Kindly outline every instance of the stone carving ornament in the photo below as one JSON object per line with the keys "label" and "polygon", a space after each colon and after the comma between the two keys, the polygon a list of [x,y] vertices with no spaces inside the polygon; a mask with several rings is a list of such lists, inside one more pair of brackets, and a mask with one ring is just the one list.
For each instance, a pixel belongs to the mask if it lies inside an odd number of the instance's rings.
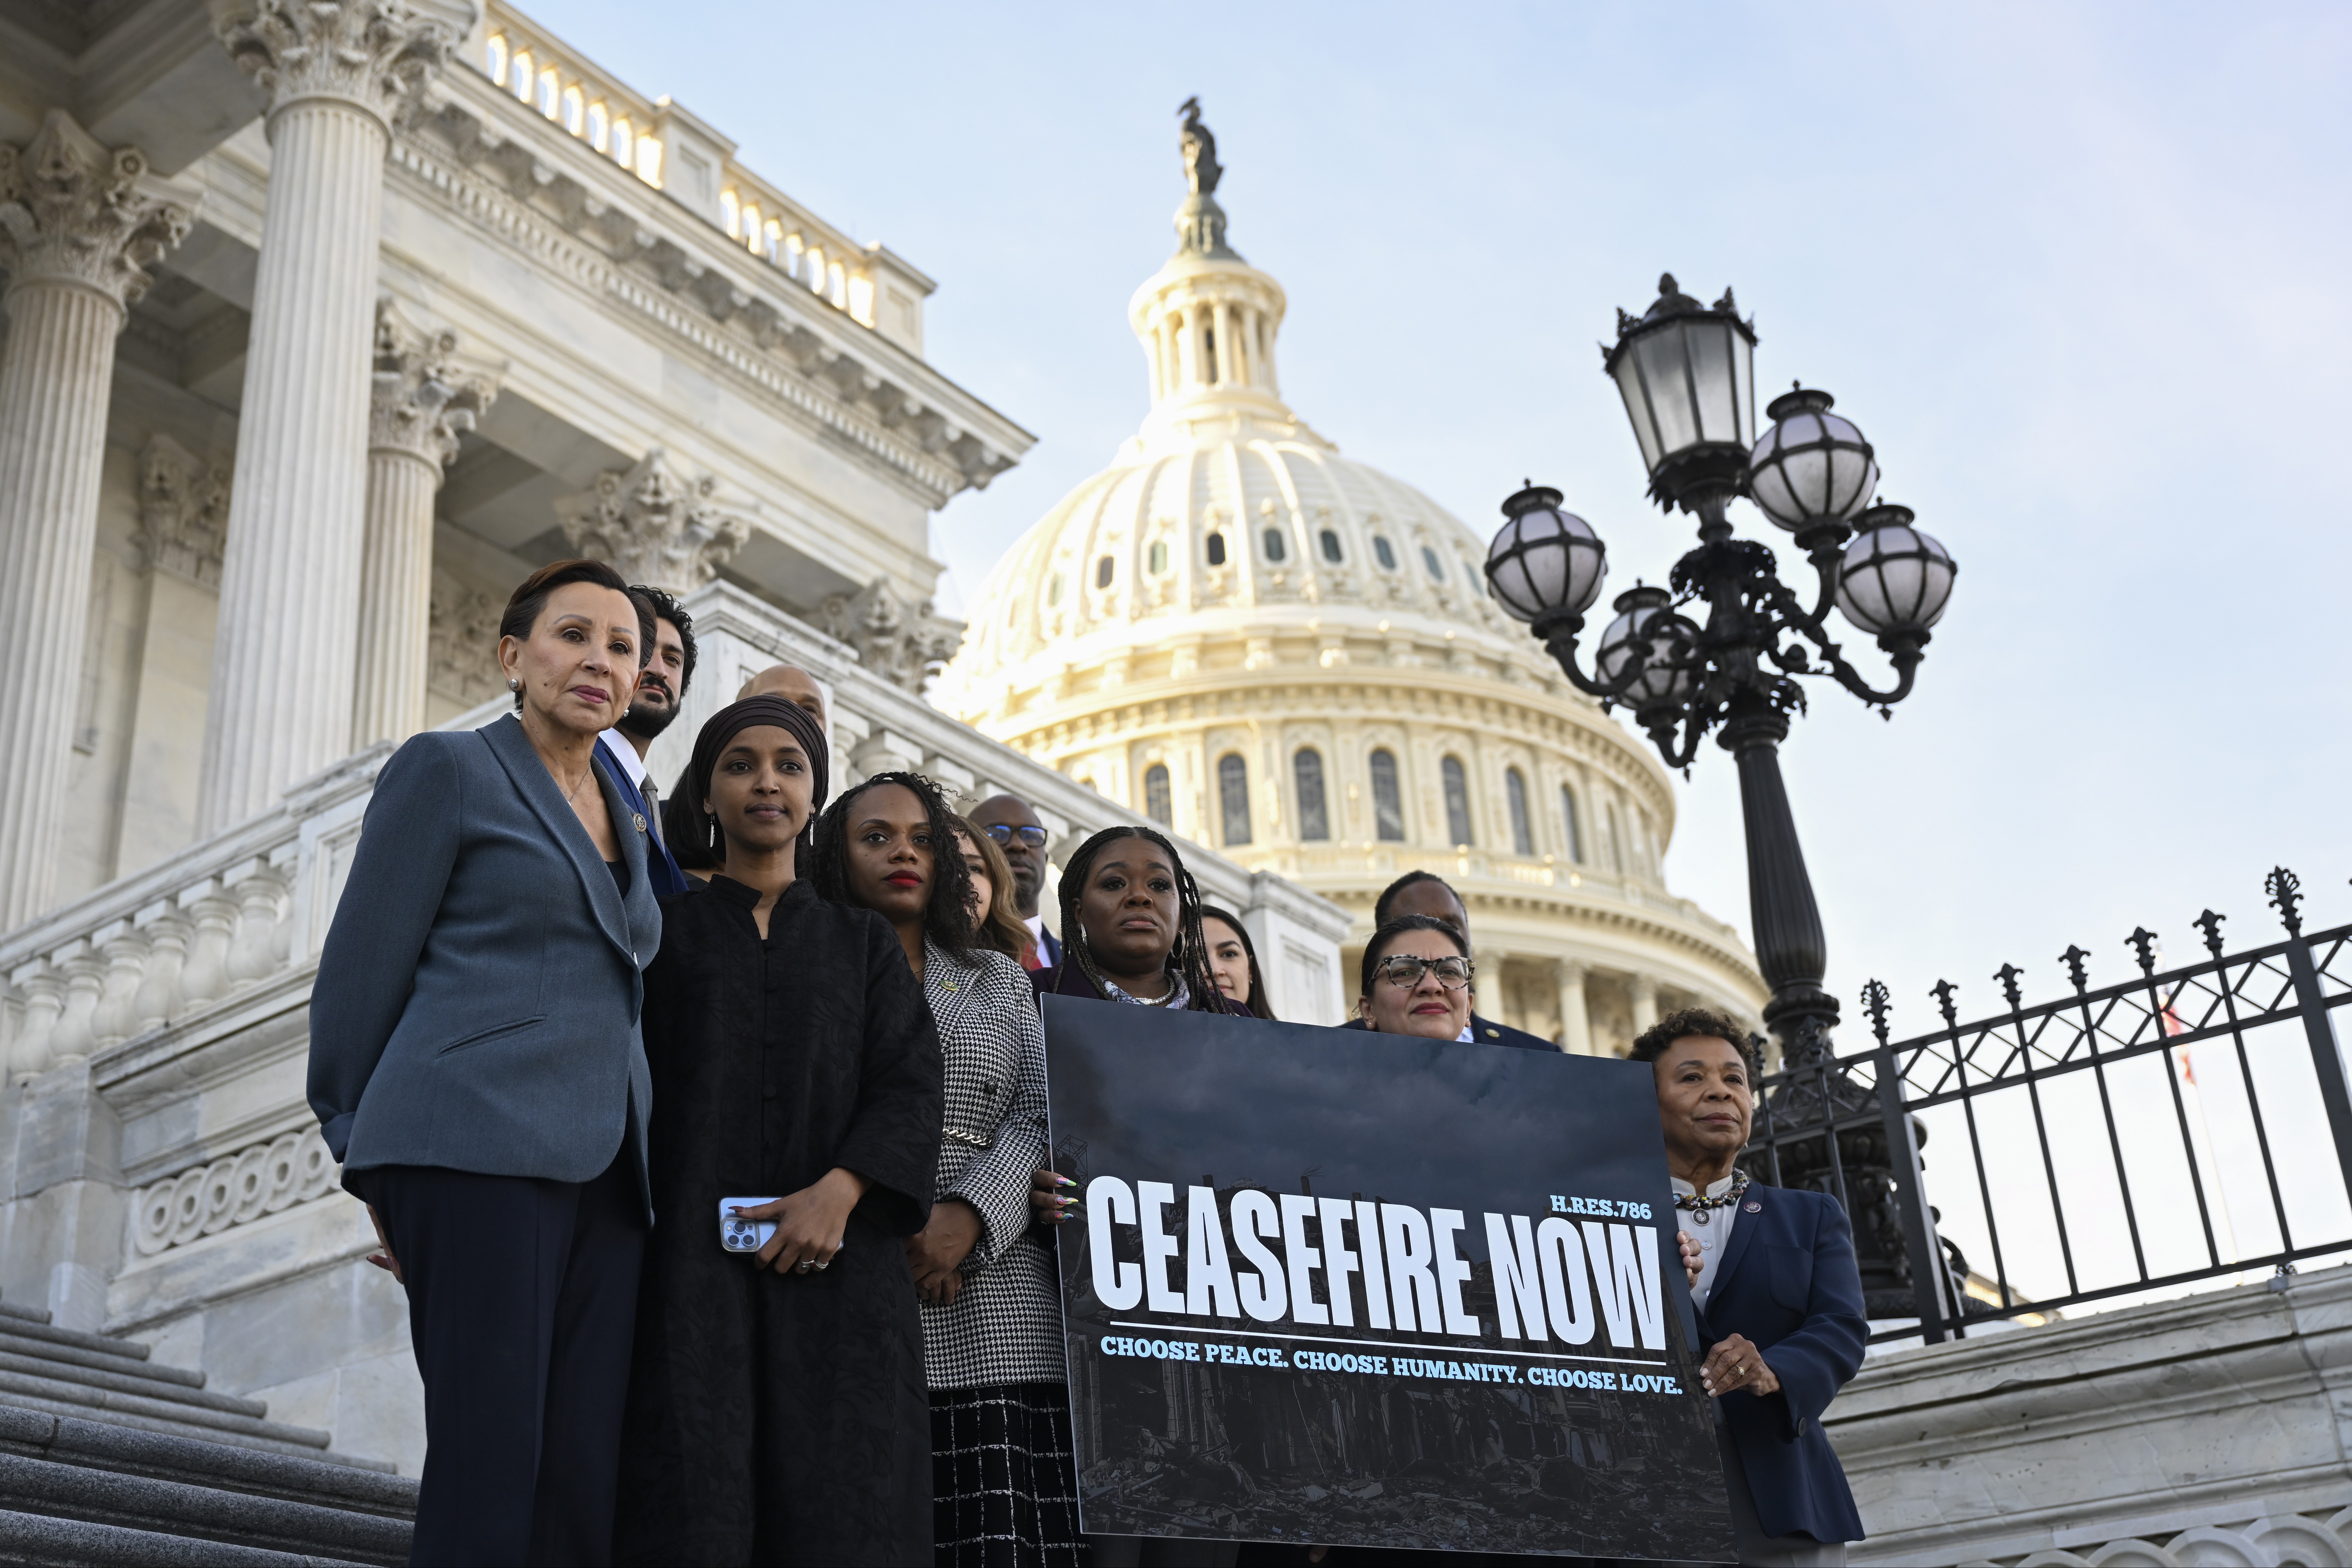
{"label": "stone carving ornament", "polygon": [[935,616],[931,600],[910,605],[886,579],[877,578],[858,593],[829,595],[822,605],[823,630],[856,649],[865,668],[912,693],[919,695],[929,680],[960,647],[963,631],[961,624]]}
{"label": "stone carving ornament", "polygon": [[22,149],[0,142],[0,262],[10,273],[10,290],[38,281],[83,283],[121,306],[138,300],[152,281],[145,268],[185,238],[200,198],[198,194],[151,174],[145,156],[134,147],[107,150],[60,110],[50,110],[32,141]]}
{"label": "stone carving ornament", "polygon": [[656,587],[681,597],[707,584],[750,537],[749,521],[717,503],[717,480],[707,473],[688,479],[676,469],[663,448],[655,447],[632,468],[601,473],[593,489],[555,502],[566,538],[584,554],[611,563],[629,582]]}
{"label": "stone carving ornament", "polygon": [[419,16],[399,0],[261,0],[257,5],[234,11],[218,21],[215,29],[223,45],[265,95],[269,115],[304,99],[329,98],[352,103],[373,113],[390,131],[403,125],[420,110],[430,79],[446,62],[457,40],[448,27]]}
{"label": "stone carving ornament", "polygon": [[471,587],[439,568],[432,575],[429,605],[427,689],[467,709],[491,698],[501,687],[496,645],[504,602],[496,595]]}
{"label": "stone carving ornament", "polygon": [[439,468],[456,460],[461,437],[498,395],[495,377],[461,367],[456,359],[459,337],[452,329],[425,329],[411,321],[390,298],[382,298],[376,307],[370,431],[370,449],[405,452]]}
{"label": "stone carving ornament", "polygon": [[135,1201],[135,1246],[142,1256],[152,1256],[339,1189],[340,1169],[314,1126],[281,1136],[142,1188]]}
{"label": "stone carving ornament", "polygon": [[228,507],[230,475],[228,469],[205,463],[167,435],[153,435],[137,460],[140,542],[149,567],[215,590],[219,585]]}

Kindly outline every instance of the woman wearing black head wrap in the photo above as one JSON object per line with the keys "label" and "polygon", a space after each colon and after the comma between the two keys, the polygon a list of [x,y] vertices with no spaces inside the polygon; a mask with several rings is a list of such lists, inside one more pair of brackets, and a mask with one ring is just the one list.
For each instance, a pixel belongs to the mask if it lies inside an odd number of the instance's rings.
{"label": "woman wearing black head wrap", "polygon": [[[719,710],[700,731],[690,769],[699,842],[715,862],[707,885],[664,900],[665,943],[646,975],[645,1033],[655,1088],[649,1170],[656,1217],[640,1299],[615,1531],[617,1562],[677,1563],[908,1563],[931,1557],[931,1455],[920,1321],[903,1239],[923,1228],[930,1208],[942,1113],[942,1065],[935,1026],[893,927],[875,911],[820,900],[810,880],[810,824],[825,800],[827,759],[822,731],[803,709],[776,698],[752,698]],[[776,1227],[754,1254],[722,1247],[721,1201],[748,1198],[740,1217]]]}

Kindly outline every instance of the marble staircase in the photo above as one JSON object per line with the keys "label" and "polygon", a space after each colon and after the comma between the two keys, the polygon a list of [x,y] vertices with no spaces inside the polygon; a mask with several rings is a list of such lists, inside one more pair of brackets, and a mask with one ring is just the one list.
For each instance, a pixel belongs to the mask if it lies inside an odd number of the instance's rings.
{"label": "marble staircase", "polygon": [[0,1300],[0,1564],[164,1564],[226,1568],[296,1563],[399,1564],[406,1562],[416,1484],[382,1464],[331,1452],[327,1433],[269,1421],[262,1402],[205,1392],[202,1372],[154,1363],[142,1342],[55,1327],[48,1312]]}

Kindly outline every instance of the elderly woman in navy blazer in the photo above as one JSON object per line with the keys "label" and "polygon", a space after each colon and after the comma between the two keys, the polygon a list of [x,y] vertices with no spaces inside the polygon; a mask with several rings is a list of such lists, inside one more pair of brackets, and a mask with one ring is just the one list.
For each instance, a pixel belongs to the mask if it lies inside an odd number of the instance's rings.
{"label": "elderly woman in navy blazer", "polygon": [[534,572],[509,599],[498,648],[517,711],[475,731],[417,734],[381,771],[312,990],[309,1097],[348,1188],[370,1205],[388,1268],[404,1286],[425,1405],[426,1447],[412,1563],[601,1563],[609,1560],[614,1487],[640,1267],[649,1220],[644,1147],[651,1087],[639,1032],[641,971],[659,947],[660,915],[647,870],[646,825],[595,756],[595,739],[628,705],[655,631],[618,574],[598,563],[570,560]]}
{"label": "elderly woman in navy blazer", "polygon": [[1867,1324],[1849,1222],[1840,1203],[1825,1194],[1753,1183],[1733,1163],[1750,1135],[1756,1073],[1742,1028],[1727,1017],[1695,1007],[1673,1013],[1636,1039],[1630,1055],[1653,1065],[1669,1170],[1705,1352],[1701,1379],[1715,1401],[1738,1561],[1744,1564],[1843,1564],[1846,1542],[1864,1535],[1842,1468],[1821,1426],[1821,1415],[1862,1363]]}

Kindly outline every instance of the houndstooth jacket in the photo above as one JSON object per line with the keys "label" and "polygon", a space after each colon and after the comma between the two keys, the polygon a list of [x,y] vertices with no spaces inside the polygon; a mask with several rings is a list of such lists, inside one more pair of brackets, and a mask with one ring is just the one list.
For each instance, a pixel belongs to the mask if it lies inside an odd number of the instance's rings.
{"label": "houndstooth jacket", "polygon": [[1016,1383],[1061,1382],[1066,1375],[1059,1294],[1053,1259],[1031,1232],[1031,1173],[1047,1163],[1045,1072],[1042,1027],[1027,973],[1003,953],[974,948],[968,962],[927,943],[924,990],[935,1020],[945,1063],[946,1109],[935,1198],[961,1197],[982,1216],[983,1233],[961,1269],[965,1281],[952,1307],[922,1306],[927,1378],[933,1389],[960,1389]]}

